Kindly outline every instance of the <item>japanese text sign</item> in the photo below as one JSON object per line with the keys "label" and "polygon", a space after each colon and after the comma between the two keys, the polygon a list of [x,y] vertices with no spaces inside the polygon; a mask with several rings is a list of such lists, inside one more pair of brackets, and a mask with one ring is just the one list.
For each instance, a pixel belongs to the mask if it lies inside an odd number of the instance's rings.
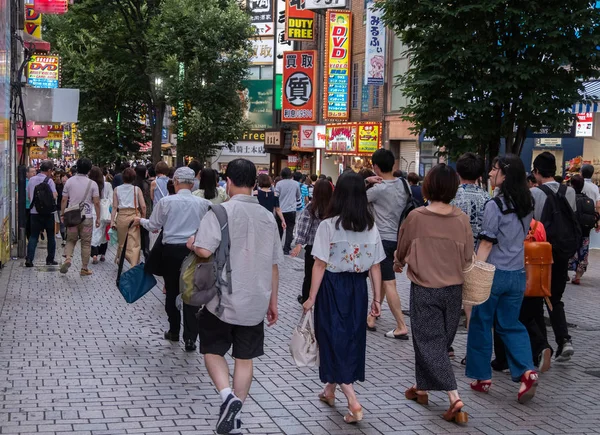
{"label": "japanese text sign", "polygon": [[286,25],[285,40],[310,41],[314,40],[314,27],[315,21],[313,12],[309,10],[305,9],[305,5],[304,0],[286,0]]}
{"label": "japanese text sign", "polygon": [[275,14],[273,8],[273,0],[247,0],[247,10],[249,11],[252,23],[257,30],[258,36],[270,36],[274,35],[274,18]]}
{"label": "japanese text sign", "polygon": [[366,124],[359,124],[358,129],[358,152],[371,154],[381,147],[381,123],[374,123],[370,124],[364,123]]}
{"label": "japanese text sign", "polygon": [[351,55],[351,22],[352,16],[350,11],[334,10],[328,10],[326,18],[326,45],[325,50],[326,56],[324,78],[324,118],[329,119],[347,120],[349,116],[349,98]]}
{"label": "japanese text sign", "polygon": [[577,137],[593,137],[593,127],[594,113],[578,113],[577,115],[575,135]]}
{"label": "japanese text sign", "polygon": [[327,128],[326,133],[328,141],[327,140],[326,150],[335,153],[356,153],[356,144],[357,124],[338,124],[336,125],[328,125]]}
{"label": "japanese text sign", "polygon": [[268,38],[260,39],[256,39],[252,41],[253,54],[250,60],[250,65],[272,65],[274,60],[274,42],[273,38]]}
{"label": "japanese text sign", "polygon": [[34,54],[28,64],[28,84],[33,87],[40,88],[59,88],[59,83],[60,72],[59,67],[59,57],[56,55]]}
{"label": "japanese text sign", "polygon": [[34,9],[34,4],[25,4],[25,20],[24,29],[26,33],[36,38],[42,38],[42,32],[41,34],[42,24],[42,14]]}
{"label": "japanese text sign", "polygon": [[316,118],[316,91],[315,84],[317,55],[316,51],[290,51],[284,53],[283,92],[282,122],[313,122]]}
{"label": "japanese text sign", "polygon": [[384,84],[385,48],[385,29],[382,17],[382,9],[374,9],[374,2],[370,1],[368,4],[367,14],[366,33],[365,84],[381,86]]}

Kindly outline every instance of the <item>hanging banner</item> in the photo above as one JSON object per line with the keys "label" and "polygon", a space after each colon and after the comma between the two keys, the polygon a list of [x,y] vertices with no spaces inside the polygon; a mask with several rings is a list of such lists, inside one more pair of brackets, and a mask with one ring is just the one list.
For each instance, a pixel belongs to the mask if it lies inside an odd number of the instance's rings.
{"label": "hanging banner", "polygon": [[275,41],[275,97],[274,110],[282,110],[283,68],[283,56],[285,52],[293,50],[293,42],[285,39],[286,29],[285,31],[286,17],[286,0],[276,0],[277,10],[276,32]]}
{"label": "hanging banner", "polygon": [[272,65],[274,60],[274,42],[273,38],[264,38],[262,39],[258,38],[252,40],[253,55],[250,59],[250,65]]}
{"label": "hanging banner", "polygon": [[34,54],[29,61],[27,71],[27,83],[31,86],[37,88],[59,88],[59,83],[60,73],[59,56],[55,55],[38,54]]}
{"label": "hanging banner", "polygon": [[382,129],[380,123],[362,123],[358,125],[358,152],[371,154],[381,147],[381,133]]}
{"label": "hanging banner", "polygon": [[246,6],[251,18],[252,24],[256,29],[258,36],[274,36],[274,19],[273,0],[247,0]]}
{"label": "hanging banner", "polygon": [[41,33],[42,25],[42,14],[36,11],[33,4],[25,4],[25,20],[24,29],[26,33],[36,38],[42,39],[42,31]]}
{"label": "hanging banner", "polygon": [[336,125],[328,125],[326,131],[327,139],[326,150],[335,153],[356,153],[356,146],[357,124],[338,124]]}
{"label": "hanging banner", "polygon": [[316,125],[314,126],[315,132],[315,138],[314,147],[317,149],[324,149],[326,148],[327,138],[326,125]]}
{"label": "hanging banner", "polygon": [[314,41],[314,27],[315,21],[313,12],[305,9],[305,4],[304,0],[286,0],[286,25],[285,38],[286,40],[307,41]]}
{"label": "hanging banner", "polygon": [[300,125],[300,149],[304,151],[310,151],[314,150],[315,146],[315,125]]}
{"label": "hanging banner", "polygon": [[316,120],[316,71],[317,51],[292,51],[284,53],[283,94],[282,122],[297,122],[301,121],[312,122]]}
{"label": "hanging banner", "polygon": [[324,80],[324,118],[328,119],[347,120],[349,116],[349,105],[351,42],[351,22],[352,16],[350,11],[336,10],[328,10],[326,17],[325,65]]}
{"label": "hanging banner", "polygon": [[593,137],[593,127],[594,113],[578,113],[577,116],[575,134],[576,137]]}
{"label": "hanging banner", "polygon": [[383,12],[381,9],[374,9],[374,1],[369,1],[367,8],[366,43],[365,66],[365,85],[371,85],[382,86],[384,83],[385,57],[385,29],[382,18]]}

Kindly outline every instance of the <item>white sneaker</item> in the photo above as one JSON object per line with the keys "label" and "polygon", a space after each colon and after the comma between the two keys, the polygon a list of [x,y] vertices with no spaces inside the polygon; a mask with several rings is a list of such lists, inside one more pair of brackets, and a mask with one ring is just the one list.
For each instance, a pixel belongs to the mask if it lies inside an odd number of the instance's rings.
{"label": "white sneaker", "polygon": [[550,369],[551,365],[551,361],[552,351],[550,348],[546,348],[541,352],[539,365],[538,369],[540,373],[544,373],[548,371]]}

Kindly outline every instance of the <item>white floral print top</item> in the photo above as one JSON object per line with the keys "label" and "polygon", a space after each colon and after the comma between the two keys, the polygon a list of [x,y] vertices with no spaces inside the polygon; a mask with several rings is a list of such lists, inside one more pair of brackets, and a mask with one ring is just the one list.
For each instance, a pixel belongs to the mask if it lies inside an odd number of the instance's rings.
{"label": "white floral print top", "polygon": [[327,270],[334,273],[349,272],[359,273],[368,271],[373,265],[378,264],[385,259],[385,255],[379,232],[375,224],[372,229],[361,232],[347,231],[341,227],[336,228],[337,217],[323,220],[320,224],[316,234],[312,252],[313,257],[317,258],[327,263]]}

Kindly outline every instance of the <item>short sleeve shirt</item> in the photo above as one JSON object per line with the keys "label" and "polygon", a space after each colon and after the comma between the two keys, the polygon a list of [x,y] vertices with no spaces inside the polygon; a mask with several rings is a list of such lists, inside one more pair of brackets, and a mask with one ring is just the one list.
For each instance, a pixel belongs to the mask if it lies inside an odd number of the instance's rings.
{"label": "short sleeve shirt", "polygon": [[371,188],[367,190],[368,201],[372,204],[375,215],[375,221],[379,231],[382,240],[384,240],[396,242],[398,238],[399,222],[409,196],[405,192],[404,180],[398,178],[394,180],[383,180],[382,183],[376,184]]}
{"label": "short sleeve shirt", "polygon": [[475,245],[477,242],[477,238],[481,231],[485,206],[490,198],[489,194],[479,186],[472,184],[464,184],[459,186],[455,198],[451,203],[453,205],[461,209],[469,218],[471,227],[475,241]]}
{"label": "short sleeve shirt", "polygon": [[[85,217],[90,218],[94,216],[93,207],[94,209],[93,198],[99,198],[99,191],[97,183],[91,180],[85,175],[78,174],[68,179],[63,190],[63,197],[68,197],[68,206],[70,207],[78,204],[83,203],[83,213]],[[89,184],[90,187],[87,196],[85,194]]]}
{"label": "short sleeve shirt", "polygon": [[366,272],[374,265],[382,262],[386,257],[376,223],[372,229],[361,232],[347,231],[341,225],[336,229],[337,217],[324,220],[320,223],[315,236],[312,253],[313,257],[327,263],[327,270],[334,273],[349,272],[359,273]]}
{"label": "short sleeve shirt", "polygon": [[530,227],[530,224],[533,217],[533,213],[528,214],[525,218],[519,219],[516,213],[502,213],[507,211],[507,206],[502,196],[498,196],[502,203],[502,211],[493,200],[488,201],[485,207],[483,219],[482,230],[479,235],[479,238],[494,243],[487,262],[494,265],[497,269],[505,271],[516,271],[524,268],[524,241]]}
{"label": "short sleeve shirt", "polygon": [[[262,322],[267,312],[272,290],[272,266],[282,264],[284,260],[281,242],[274,216],[258,203],[256,197],[245,195],[235,195],[227,202],[222,204],[227,213],[230,241],[230,260],[232,272],[232,294],[224,289],[221,302],[223,310],[220,320],[230,324],[245,326],[255,326]],[[196,235],[194,246],[205,249],[214,254],[221,241],[221,230],[216,215],[210,210],[202,220]],[[218,301],[216,297],[205,306],[210,312],[216,315]],[[226,280],[225,269],[222,277]]]}
{"label": "short sleeve shirt", "polygon": [[[31,214],[37,214],[36,208],[33,204],[34,195],[35,187],[40,184],[44,182],[47,176],[41,173],[36,175],[30,179],[27,185],[27,198],[30,202],[31,210]],[[55,195],[57,192],[55,184],[51,177],[49,177],[48,184],[51,190]]]}

